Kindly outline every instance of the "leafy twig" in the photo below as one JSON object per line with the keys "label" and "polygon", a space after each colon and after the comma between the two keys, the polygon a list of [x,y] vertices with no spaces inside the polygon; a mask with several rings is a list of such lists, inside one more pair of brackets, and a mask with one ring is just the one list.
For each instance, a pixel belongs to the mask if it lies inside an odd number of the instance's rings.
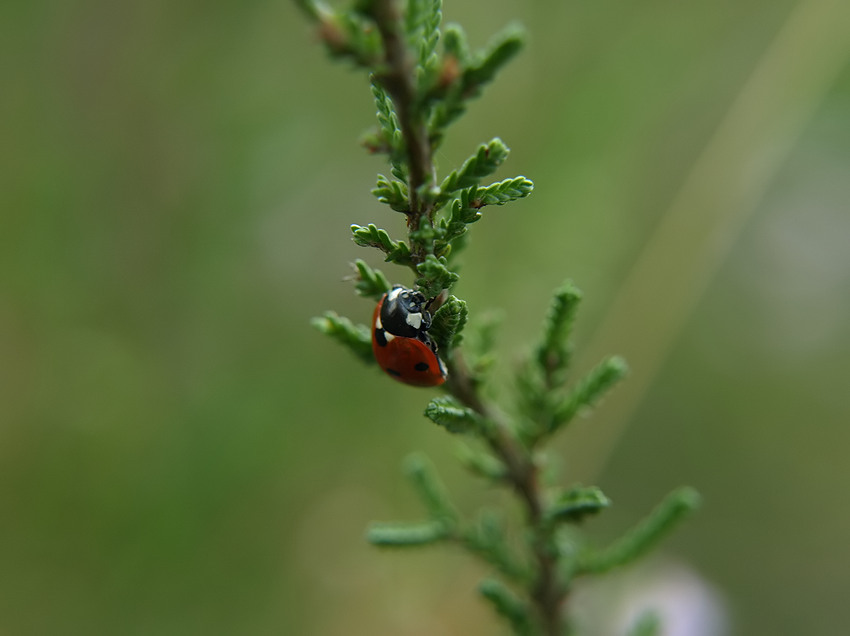
{"label": "leafy twig", "polygon": [[[573,577],[603,572],[638,557],[698,504],[691,490],[678,490],[637,527],[608,548],[596,551],[576,548],[562,530],[611,505],[599,488],[582,486],[554,487],[543,480],[540,460],[545,442],[583,411],[596,404],[626,373],[625,363],[616,356],[608,358],[567,388],[566,374],[572,355],[570,336],[581,294],[570,282],[556,292],[538,345],[516,377],[517,393],[510,417],[482,392],[482,363],[468,364],[461,347],[469,313],[466,303],[450,293],[460,276],[452,269],[455,257],[463,247],[469,226],[482,218],[482,208],[507,204],[530,195],[534,184],[522,175],[485,185],[480,184],[506,161],[510,150],[499,137],[479,146],[472,156],[438,182],[433,156],[448,127],[522,46],[522,34],[512,26],[481,53],[471,53],[462,29],[453,25],[441,31],[441,0],[408,0],[404,14],[395,0],[358,0],[352,10],[335,12],[314,0],[296,0],[318,27],[320,34],[332,55],[346,58],[369,71],[378,122],[377,130],[365,138],[368,149],[387,154],[392,178],[380,175],[372,192],[378,201],[407,216],[407,240],[396,240],[374,224],[350,226],[355,244],[380,250],[386,260],[409,269],[434,311],[429,334],[449,368],[444,395],[431,399],[424,415],[448,432],[473,442],[464,448],[465,462],[473,472],[514,493],[524,509],[522,539],[513,546],[500,516],[483,514],[470,526],[452,504],[432,465],[421,454],[410,457],[405,468],[428,514],[421,522],[373,524],[367,536],[374,545],[402,548],[451,541],[489,562],[505,580],[485,579],[479,591],[520,635],[563,635],[567,622],[564,606]],[[371,329],[329,312],[314,324],[368,362],[372,362]],[[391,287],[386,275],[357,260],[356,292],[375,301]],[[491,343],[490,335],[478,340]]]}

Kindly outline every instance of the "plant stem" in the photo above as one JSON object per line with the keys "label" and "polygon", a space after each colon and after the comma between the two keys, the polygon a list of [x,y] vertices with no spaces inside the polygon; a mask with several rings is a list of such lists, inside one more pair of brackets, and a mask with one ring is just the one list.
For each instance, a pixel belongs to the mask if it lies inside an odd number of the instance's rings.
{"label": "plant stem", "polygon": [[[418,461],[410,472],[432,518],[425,523],[377,525],[369,536],[376,545],[415,546],[451,539],[484,558],[519,589],[511,590],[495,578],[483,581],[479,591],[520,635],[564,636],[570,625],[564,609],[572,577],[579,574],[603,572],[636,558],[697,504],[697,495],[690,490],[676,491],[642,523],[607,550],[582,552],[569,572],[562,566],[558,524],[574,523],[610,504],[598,488],[545,489],[535,447],[608,389],[627,371],[619,357],[607,357],[566,393],[561,388],[571,352],[569,337],[580,292],[569,283],[557,291],[532,366],[518,374],[520,419],[514,422],[479,392],[480,376],[466,365],[461,350],[454,349],[467,318],[466,302],[448,295],[460,275],[450,270],[449,252],[485,205],[500,205],[529,195],[534,183],[521,176],[480,187],[481,179],[495,172],[509,152],[498,137],[484,145],[438,186],[434,154],[446,126],[464,111],[464,101],[476,95],[522,44],[518,34],[507,34],[483,54],[471,56],[461,29],[447,28],[440,58],[441,0],[356,0],[351,10],[335,13],[313,0],[296,0],[320,26],[320,33],[332,55],[349,57],[372,73],[372,90],[378,110],[378,132],[368,137],[370,150],[388,152],[393,180],[381,175],[373,192],[380,201],[407,215],[408,242],[392,240],[384,229],[351,225],[356,244],[381,250],[387,261],[410,267],[434,317],[433,324],[421,315],[418,323],[407,321],[420,334],[433,327],[433,341],[423,335],[419,347],[434,342],[427,355],[444,355],[449,372],[442,388],[453,397],[433,398],[424,415],[453,433],[474,435],[489,448],[487,455],[470,455],[472,468],[514,493],[524,511],[524,555],[519,560],[499,518],[482,513],[477,526],[467,528],[460,524],[437,479]],[[371,361],[375,339],[369,329],[328,313],[316,325],[353,349],[358,356]],[[358,260],[358,293],[376,298],[387,291],[390,281]],[[414,359],[416,370],[433,370],[430,357],[424,367]],[[448,203],[450,207],[437,219],[437,211]]]}
{"label": "plant stem", "polygon": [[[503,462],[507,470],[506,480],[522,501],[526,510],[527,521],[532,533],[531,547],[536,565],[536,578],[529,592],[545,636],[560,636],[563,632],[561,608],[566,592],[558,581],[555,556],[550,529],[544,518],[544,500],[532,451],[524,445],[504,417],[481,399],[476,385],[459,351],[455,351],[450,364],[448,390],[457,399],[483,417],[489,424],[484,436],[493,453]],[[433,221],[433,205],[428,197],[421,197],[425,189],[436,185],[436,171],[433,161],[431,144],[418,98],[414,68],[403,34],[402,19],[395,0],[373,0],[369,11],[376,24],[384,47],[386,69],[375,77],[393,101],[407,152],[409,201],[410,209],[407,215],[408,234],[418,230],[423,216]],[[411,255],[414,265],[424,261],[425,249],[418,241],[411,240]]]}
{"label": "plant stem", "polygon": [[[418,103],[414,68],[403,35],[402,19],[395,0],[375,0],[371,7],[371,14],[375,21],[384,46],[386,70],[376,75],[377,79],[390,96],[397,114],[407,153],[409,178],[408,186],[410,210],[407,215],[408,232],[418,231],[422,215],[431,217],[433,205],[421,196],[425,187],[436,185],[436,173],[433,163],[431,146],[426,125]],[[411,248],[414,263],[423,262],[425,254],[421,246],[413,241]]]}
{"label": "plant stem", "polygon": [[546,636],[562,636],[564,628],[561,610],[566,594],[557,577],[556,564],[557,557],[552,544],[551,530],[545,520],[543,494],[538,477],[538,469],[531,451],[520,440],[502,414],[495,411],[482,400],[460,352],[454,350],[449,372],[448,391],[466,406],[474,410],[491,425],[484,433],[487,442],[493,452],[504,464],[507,471],[506,480],[522,501],[526,510],[527,521],[532,533],[531,545],[536,566],[536,579],[530,591],[531,598]]}

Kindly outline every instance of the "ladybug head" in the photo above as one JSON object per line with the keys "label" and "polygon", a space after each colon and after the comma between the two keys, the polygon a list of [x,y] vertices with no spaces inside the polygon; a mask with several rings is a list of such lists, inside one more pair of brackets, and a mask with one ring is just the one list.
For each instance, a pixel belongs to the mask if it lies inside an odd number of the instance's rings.
{"label": "ladybug head", "polygon": [[380,318],[384,329],[394,335],[409,337],[417,337],[431,327],[431,316],[427,308],[430,303],[421,292],[405,288],[401,286],[396,286],[388,292],[383,302]]}

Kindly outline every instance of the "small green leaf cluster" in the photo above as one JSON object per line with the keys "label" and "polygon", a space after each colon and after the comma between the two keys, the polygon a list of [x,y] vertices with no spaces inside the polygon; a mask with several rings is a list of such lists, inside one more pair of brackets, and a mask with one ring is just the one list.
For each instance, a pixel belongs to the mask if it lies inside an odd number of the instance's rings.
{"label": "small green leaf cluster", "polygon": [[357,245],[379,249],[386,254],[385,261],[407,266],[413,265],[410,249],[404,241],[395,241],[391,239],[386,231],[370,223],[367,227],[363,227],[355,224],[351,226],[354,241]]}
{"label": "small green leaf cluster", "polygon": [[451,357],[452,350],[462,342],[463,337],[462,332],[467,323],[468,311],[466,302],[450,295],[433,316],[430,334],[444,356]]}
{"label": "small green leaf cluster", "polygon": [[380,270],[374,270],[370,267],[362,259],[357,259],[354,264],[357,271],[356,291],[361,296],[377,300],[392,287],[390,283]]}
{"label": "small green leaf cluster", "polygon": [[368,364],[374,363],[371,341],[371,334],[369,329],[362,325],[355,325],[347,318],[338,315],[332,311],[328,311],[322,317],[314,318],[312,322],[313,326],[346,346],[360,359]]}
{"label": "small green leaf cluster", "polygon": [[[501,514],[495,511],[483,510],[472,522],[465,522],[451,503],[446,488],[429,459],[421,453],[415,453],[407,458],[404,465],[405,471],[427,512],[427,518],[419,522],[373,523],[367,531],[367,539],[375,545],[385,547],[413,547],[440,542],[449,542],[459,545],[473,554],[485,560],[506,578],[517,583],[529,583],[531,575],[531,569],[521,553],[511,543],[506,522]],[[463,421],[463,417],[452,417],[453,422]]]}
{"label": "small green leaf cluster", "polygon": [[[523,175],[482,185],[506,160],[510,149],[498,138],[480,146],[457,170],[452,171],[437,185],[433,156],[444,138],[447,127],[463,113],[469,100],[475,98],[522,46],[523,36],[518,27],[509,28],[482,51],[472,54],[463,30],[455,24],[442,31],[442,0],[408,0],[404,16],[397,15],[397,8],[391,0],[361,0],[348,10],[335,10],[316,0],[297,0],[298,5],[318,24],[319,35],[332,55],[345,58],[369,71],[378,125],[364,136],[363,143],[371,152],[387,154],[391,175],[379,175],[372,193],[380,202],[407,216],[408,240],[391,238],[389,233],[373,224],[351,226],[355,244],[380,250],[386,260],[412,269],[417,286],[429,297],[438,295],[444,289],[450,289],[459,280],[449,261],[464,245],[468,225],[480,219],[482,207],[500,205],[529,196],[534,185]],[[410,66],[415,69],[412,78],[403,74]]]}
{"label": "small green leaf cluster", "polygon": [[335,11],[323,3],[312,0],[295,0],[296,4],[311,18],[318,23],[320,37],[332,57],[351,60],[357,65],[368,68],[378,63],[382,54],[380,38],[360,11]]}
{"label": "small green leaf cluster", "polygon": [[[384,253],[384,260],[411,268],[416,275],[416,283],[427,296],[432,297],[452,287],[460,276],[451,269],[451,262],[466,244],[465,240],[469,225],[481,219],[484,206],[500,206],[526,197],[533,191],[533,182],[522,175],[481,186],[479,182],[495,172],[508,156],[510,150],[500,139],[496,138],[482,145],[460,167],[445,177],[439,187],[425,193],[418,199],[427,211],[417,218],[414,223],[409,222],[408,242],[392,239],[387,231],[372,224],[351,226],[354,242],[358,245],[377,249]],[[373,195],[392,209],[410,216],[415,214],[407,182],[379,175]],[[404,163],[393,167],[393,176],[404,174]]]}
{"label": "small green leaf cluster", "polygon": [[572,421],[577,414],[593,405],[627,373],[627,365],[621,357],[613,356],[604,360],[571,386],[566,381],[572,350],[570,339],[578,305],[581,299],[581,293],[573,283],[567,282],[554,294],[545,322],[542,337],[529,360],[517,377],[517,400],[522,419],[521,434],[528,447],[534,447]]}
{"label": "small green leaf cluster", "polygon": [[484,86],[491,82],[499,71],[521,50],[524,40],[524,34],[518,26],[511,26],[495,36],[485,49],[474,54],[470,52],[465,33],[459,25],[453,24],[447,27],[444,40],[445,53],[443,62],[442,79],[432,90],[429,96],[434,105],[429,122],[429,128],[434,143],[439,145],[447,127],[464,113],[469,99],[479,96]]}
{"label": "small green leaf cluster", "polygon": [[425,416],[452,433],[472,433],[479,429],[482,424],[481,416],[471,408],[461,405],[453,397],[441,396],[431,400],[425,411]]}

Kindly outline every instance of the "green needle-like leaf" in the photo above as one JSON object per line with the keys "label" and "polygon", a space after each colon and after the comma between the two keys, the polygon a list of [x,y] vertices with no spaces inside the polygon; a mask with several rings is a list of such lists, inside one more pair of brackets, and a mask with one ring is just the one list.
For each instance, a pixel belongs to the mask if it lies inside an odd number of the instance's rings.
{"label": "green needle-like leaf", "polygon": [[404,467],[407,475],[411,481],[418,495],[425,505],[432,519],[444,523],[448,528],[453,527],[457,520],[457,514],[449,500],[445,487],[437,475],[432,463],[423,453],[415,453],[407,457]]}
{"label": "green needle-like leaf", "polygon": [[612,356],[601,363],[581,379],[556,410],[555,414],[548,433],[551,433],[569,423],[580,410],[595,403],[615,384],[625,376],[628,368],[624,360],[617,356]]}
{"label": "green needle-like leaf", "polygon": [[569,364],[571,351],[569,340],[578,307],[582,297],[580,290],[568,281],[554,295],[546,319],[542,341],[537,348],[535,357],[536,361],[544,375],[547,389],[551,389],[563,382],[563,374]]}
{"label": "green needle-like leaf", "polygon": [[424,261],[417,266],[417,270],[420,275],[416,282],[421,291],[428,298],[435,297],[441,293],[443,289],[450,289],[459,278],[458,274],[449,270],[447,264],[445,257],[437,257],[429,254]]}
{"label": "green needle-like leaf", "polygon": [[560,495],[546,511],[547,518],[552,521],[573,523],[581,521],[586,517],[597,513],[611,505],[609,500],[598,487],[574,487]]}
{"label": "green needle-like leaf", "polygon": [[437,256],[445,256],[458,253],[464,246],[464,236],[467,231],[467,225],[478,221],[481,217],[480,209],[483,205],[477,197],[479,189],[475,185],[455,193],[459,195],[451,203],[448,218],[440,219],[440,227],[444,230],[444,234],[434,243],[434,251]]}
{"label": "green needle-like leaf", "polygon": [[318,33],[331,57],[351,60],[355,65],[366,68],[373,68],[381,58],[382,47],[379,35],[365,17],[353,11],[344,11],[334,12],[324,4],[309,0],[295,0],[304,12],[318,23]]}
{"label": "green needle-like leaf", "polygon": [[466,444],[462,444],[457,447],[457,456],[460,462],[469,470],[476,475],[495,482],[502,481],[506,475],[506,469],[503,463],[487,451],[474,448]]}
{"label": "green needle-like leaf", "polygon": [[404,30],[411,48],[417,47],[421,38],[422,24],[425,19],[424,14],[426,10],[426,0],[407,0],[404,15]]}
{"label": "green needle-like leaf", "polygon": [[409,247],[402,241],[393,241],[389,236],[385,230],[377,228],[374,224],[370,224],[364,227],[355,224],[351,226],[354,242],[358,245],[366,247],[374,247],[386,253],[386,262],[395,262],[402,265],[411,265],[412,261]]}
{"label": "green needle-like leaf", "polygon": [[461,66],[466,66],[470,57],[470,53],[466,34],[460,25],[452,23],[446,26],[443,35],[443,47],[446,55],[454,58],[459,62]]}
{"label": "green needle-like leaf", "polygon": [[478,188],[476,195],[479,208],[488,205],[502,205],[528,196],[533,191],[533,182],[523,176],[519,176],[514,178],[491,184],[485,187]]}
{"label": "green needle-like leaf", "polygon": [[371,364],[375,362],[371,341],[371,332],[369,328],[363,325],[355,325],[347,318],[339,316],[334,312],[328,311],[321,317],[313,318],[312,323],[314,327],[346,346],[359,358],[364,362]]}
{"label": "green needle-like leaf", "polygon": [[390,155],[391,168],[399,169],[404,159],[404,150],[405,146],[399,121],[392,102],[389,96],[373,75],[371,81],[371,87],[377,110],[377,116],[379,127],[379,142],[374,149],[382,149]]}
{"label": "green needle-like leaf", "polygon": [[448,356],[452,348],[460,343],[462,336],[462,332],[467,320],[468,311],[466,302],[451,295],[446,301],[433,315],[431,328],[429,332],[436,343],[442,355]]}
{"label": "green needle-like leaf", "polygon": [[359,295],[377,300],[392,287],[384,275],[380,270],[373,269],[361,259],[357,259],[354,264],[358,272],[358,279],[356,285],[356,289]]}
{"label": "green needle-like leaf", "polygon": [[[490,82],[504,65],[523,47],[523,33],[517,26],[510,27],[495,38],[485,52],[471,56],[466,41],[466,37],[461,28],[451,24],[444,35],[445,62],[442,82],[438,83],[437,89],[432,96],[435,100],[428,123],[429,132],[433,148],[437,148],[442,141],[445,129],[466,111],[466,102],[480,94],[484,85]],[[444,69],[453,69],[449,73]]]}
{"label": "green needle-like leaf", "polygon": [[502,67],[514,57],[521,49],[524,43],[524,32],[518,26],[511,26],[501,33],[497,35],[484,53],[477,56],[475,60],[467,67],[464,73],[463,81],[466,91],[477,94],[483,85],[491,81]]}
{"label": "green needle-like leaf", "polygon": [[427,521],[419,523],[375,523],[370,526],[367,532],[367,540],[374,545],[385,547],[416,547],[434,543],[448,538],[451,534],[445,524],[439,521]]}
{"label": "green needle-like leaf", "polygon": [[440,200],[446,200],[454,193],[462,189],[478,185],[481,179],[493,173],[505,160],[509,153],[509,148],[499,138],[495,138],[487,144],[481,144],[475,154],[466,160],[459,170],[454,171],[445,178],[440,187],[441,193]]}
{"label": "green needle-like leaf", "polygon": [[387,179],[384,175],[378,175],[377,184],[372,193],[379,201],[388,205],[393,210],[404,213],[408,213],[410,208],[407,185],[400,181]]}
{"label": "green needle-like leaf", "polygon": [[389,236],[385,230],[377,228],[373,223],[365,227],[354,224],[350,227],[353,234],[353,239],[356,244],[366,247],[375,247],[386,252],[396,249],[397,244],[391,240]]}
{"label": "green needle-like leaf", "polygon": [[460,539],[466,549],[482,558],[493,566],[508,579],[516,583],[523,584],[528,582],[529,574],[528,569],[511,549],[502,515],[491,511],[484,511],[480,515],[475,525],[465,531]]}
{"label": "green needle-like leaf", "polygon": [[479,583],[479,591],[483,597],[492,603],[497,612],[509,621],[515,633],[519,636],[532,636],[535,632],[532,621],[530,608],[502,583],[496,579],[488,578]]}
{"label": "green needle-like leaf", "polygon": [[442,19],[442,0],[424,0],[424,7],[421,32],[421,39],[419,45],[419,65],[422,70],[434,70],[437,60],[437,46],[440,36],[440,26]]}
{"label": "green needle-like leaf", "polygon": [[453,398],[446,396],[432,399],[426,408],[425,415],[435,423],[452,433],[472,433],[479,429],[481,424],[480,416],[471,409],[461,405]]}
{"label": "green needle-like leaf", "polygon": [[699,493],[690,488],[680,488],[667,496],[648,516],[629,532],[606,549],[586,555],[582,558],[578,566],[578,573],[600,573],[626,564],[634,560],[646,552],[681,521],[698,508],[700,501]]}

